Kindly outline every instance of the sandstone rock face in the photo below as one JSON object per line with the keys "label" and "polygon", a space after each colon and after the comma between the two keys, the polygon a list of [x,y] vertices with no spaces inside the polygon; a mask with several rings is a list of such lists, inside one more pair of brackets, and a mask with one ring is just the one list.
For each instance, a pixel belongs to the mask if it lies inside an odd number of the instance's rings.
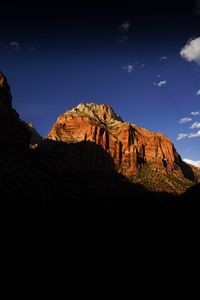
{"label": "sandstone rock face", "polygon": [[89,141],[102,146],[105,151],[111,156],[116,170],[126,176],[130,177],[139,172],[144,165],[148,165],[153,170],[165,174],[173,174],[184,177],[183,163],[172,142],[167,137],[160,133],[155,133],[130,123],[124,122],[113,110],[109,105],[103,104],[99,105],[92,103],[81,103],[76,107],[59,116],[46,138],[56,141],[60,141],[68,143],[75,143],[85,141]]}
{"label": "sandstone rock face", "polygon": [[0,151],[12,151],[14,152],[19,150],[20,151],[27,148],[30,138],[30,133],[26,126],[24,122],[20,120],[18,113],[12,108],[12,97],[9,85],[8,85],[6,77],[2,74],[0,74]]}

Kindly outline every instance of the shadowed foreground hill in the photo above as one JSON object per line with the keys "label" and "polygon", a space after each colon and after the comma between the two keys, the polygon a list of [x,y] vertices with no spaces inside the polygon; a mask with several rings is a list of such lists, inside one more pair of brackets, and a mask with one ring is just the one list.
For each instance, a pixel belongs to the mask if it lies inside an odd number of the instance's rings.
{"label": "shadowed foreground hill", "polygon": [[[18,157],[4,156],[4,167],[0,171],[2,196],[6,202],[13,206],[15,209],[33,211],[41,210],[51,213],[69,213],[70,210],[85,211],[103,211],[110,210],[119,212],[123,209],[127,209],[146,206],[149,207],[161,207],[170,205],[176,197],[163,193],[156,193],[150,192],[140,184],[133,184],[127,178],[122,175],[117,173],[113,168],[113,162],[100,145],[95,151],[99,152],[96,158],[97,168],[90,168],[91,156],[85,155],[98,146],[89,142],[83,142],[76,144],[67,145],[63,143],[54,142],[56,145],[50,145],[51,152],[48,156],[46,151],[34,150],[29,151],[25,157]],[[73,156],[77,158],[77,166],[69,166],[68,170],[63,164],[63,155],[72,151]],[[59,150],[59,160],[56,158]],[[79,156],[81,150],[82,155]]]}
{"label": "shadowed foreground hill", "polygon": [[[167,193],[151,192],[140,184],[134,184],[128,180],[125,176],[117,173],[113,168],[113,162],[101,146],[97,147],[94,143],[88,142],[84,142],[73,144],[50,142],[50,145],[45,145],[51,149],[49,156],[45,150],[30,150],[25,157],[20,156],[16,157],[7,156],[7,161],[4,159],[4,168],[0,169],[1,185],[1,195],[5,202],[8,203],[17,211],[40,212],[47,213],[51,215],[68,214],[74,212],[80,213],[89,212],[94,213],[107,212],[119,214],[124,214],[129,213],[136,208],[173,207],[179,207],[192,206],[188,200],[193,194],[192,190],[186,201],[182,197]],[[74,154],[69,159],[73,160],[76,156],[77,162],[76,168],[73,164],[67,168],[63,163],[63,156],[70,152]],[[92,156],[86,154],[95,149],[98,153],[96,158],[97,168],[90,168]],[[196,196],[195,208],[198,205],[198,197]],[[59,151],[59,160],[57,158]]]}
{"label": "shadowed foreground hill", "polygon": [[200,184],[197,184],[188,189],[185,193],[181,195],[180,200],[183,205],[187,207],[200,207]]}

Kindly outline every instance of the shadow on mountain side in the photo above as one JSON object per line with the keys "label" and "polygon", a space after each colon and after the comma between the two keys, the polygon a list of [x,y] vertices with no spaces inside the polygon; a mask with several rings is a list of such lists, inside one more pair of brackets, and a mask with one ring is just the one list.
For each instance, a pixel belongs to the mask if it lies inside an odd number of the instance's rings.
{"label": "shadow on mountain side", "polygon": [[148,191],[146,188],[139,184],[134,184],[122,175],[117,173],[114,168],[114,164],[111,157],[101,146],[91,142],[83,142],[71,144],[46,140],[37,150],[31,150],[25,155],[17,156],[13,153],[1,155],[0,162],[1,166],[0,170],[1,206],[6,205],[7,209],[13,210],[16,215],[21,214],[30,214],[37,213],[46,214],[55,218],[61,216],[64,218],[70,218],[74,214],[79,214],[84,216],[84,214],[107,213],[117,215],[124,215],[129,214],[136,208],[179,207],[181,203],[179,198],[167,193],[156,193]]}
{"label": "shadow on mountain side", "polygon": [[191,167],[186,163],[180,159],[179,164],[183,173],[184,177],[190,180],[195,182],[196,180],[195,174],[194,173]]}
{"label": "shadow on mountain side", "polygon": [[93,170],[98,171],[102,170],[106,171],[110,170],[115,171],[115,166],[112,158],[107,151],[105,151],[101,145],[96,145],[95,143],[88,141],[84,141],[77,143],[68,143],[46,139],[40,145],[38,149],[35,153],[39,155],[43,162],[48,162],[48,166],[54,169],[61,170]]}

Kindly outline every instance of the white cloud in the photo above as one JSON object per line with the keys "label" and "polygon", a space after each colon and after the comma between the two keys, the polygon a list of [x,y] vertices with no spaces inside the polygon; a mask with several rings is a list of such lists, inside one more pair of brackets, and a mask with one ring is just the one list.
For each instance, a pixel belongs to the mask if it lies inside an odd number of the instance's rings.
{"label": "white cloud", "polygon": [[198,90],[196,94],[198,96],[200,96],[200,90]]}
{"label": "white cloud", "polygon": [[167,60],[168,57],[166,56],[162,56],[161,58],[160,56],[160,61],[165,60]]}
{"label": "white cloud", "polygon": [[181,133],[179,134],[178,135],[177,140],[180,140],[185,138],[188,137],[188,134]]}
{"label": "white cloud", "polygon": [[195,129],[200,128],[200,122],[194,122],[190,128],[191,129]]}
{"label": "white cloud", "polygon": [[165,80],[163,81],[161,81],[157,83],[155,81],[153,84],[158,87],[161,87],[166,85],[167,83],[167,81]]}
{"label": "white cloud", "polygon": [[21,50],[19,43],[15,41],[11,41],[13,42],[10,42],[9,46],[10,44],[10,48],[11,46],[14,50],[19,51]]}
{"label": "white cloud", "polygon": [[134,69],[134,66],[131,64],[126,65],[128,66],[124,66],[121,68],[125,70],[129,73],[132,73]]}
{"label": "white cloud", "polygon": [[192,133],[188,135],[188,138],[195,138],[200,137],[200,131],[199,129],[196,133]]}
{"label": "white cloud", "polygon": [[163,87],[161,86],[166,85],[167,81],[160,81],[158,84],[159,87]]}
{"label": "white cloud", "polygon": [[128,19],[127,21],[123,22],[120,26],[120,28],[119,28],[121,32],[128,32],[130,28],[131,23],[130,22]]}
{"label": "white cloud", "polygon": [[195,116],[200,115],[200,112],[198,111],[194,112],[191,112],[191,115]]}
{"label": "white cloud", "polygon": [[143,68],[147,65],[144,63],[139,62],[141,61],[135,61],[134,64],[135,69],[136,67],[141,68]]}
{"label": "white cloud", "polygon": [[184,117],[186,118],[181,118],[179,121],[180,124],[184,124],[189,122],[192,121],[192,118]]}
{"label": "white cloud", "polygon": [[200,168],[200,161],[195,161],[188,159],[183,159],[183,161],[187,163]]}
{"label": "white cloud", "polygon": [[200,131],[199,129],[196,133],[192,133],[186,134],[184,133],[178,134],[177,140],[180,140],[186,138],[196,138],[200,137]]}
{"label": "white cloud", "polygon": [[[187,133],[182,133],[178,134],[177,140],[180,140],[186,138],[196,138],[200,137],[200,130],[199,130],[195,133],[189,133],[185,134]],[[200,127],[196,127],[194,128],[198,128]]]}
{"label": "white cloud", "polygon": [[188,43],[181,49],[180,54],[183,58],[190,62],[194,62],[198,64],[200,64],[200,37],[196,38],[188,41]]}

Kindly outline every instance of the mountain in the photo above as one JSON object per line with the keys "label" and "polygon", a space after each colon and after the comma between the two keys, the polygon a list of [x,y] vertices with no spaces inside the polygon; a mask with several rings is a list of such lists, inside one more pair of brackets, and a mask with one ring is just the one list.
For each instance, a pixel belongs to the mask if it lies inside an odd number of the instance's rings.
{"label": "mountain", "polygon": [[[189,187],[196,178],[193,169],[183,161],[177,152],[173,144],[167,137],[160,133],[155,133],[131,123],[124,122],[120,116],[116,114],[110,105],[105,104],[85,103],[81,103],[76,107],[59,116],[46,138],[46,139],[70,144],[74,144],[82,142],[90,142],[101,146],[112,159],[113,163],[106,166],[105,164],[101,167],[110,169],[114,167],[117,172],[127,177],[132,181],[141,183],[151,190],[173,192],[181,193]],[[93,164],[95,161],[95,151],[92,155],[90,167],[94,168]]]}
{"label": "mountain", "polygon": [[27,149],[29,145],[30,137],[30,132],[27,127],[26,123],[20,120],[18,113],[13,109],[12,104],[12,97],[10,87],[8,84],[6,76],[0,73],[0,150],[7,153],[8,151],[15,152],[23,151]]}
{"label": "mountain", "polygon": [[[18,113],[13,109],[11,92],[5,76],[0,73],[0,182],[1,196],[0,209],[13,219],[17,221],[20,217],[41,214],[48,214],[51,219],[60,218],[66,219],[66,214],[83,217],[88,213],[93,215],[98,212],[102,214],[106,212],[120,216],[126,216],[128,211],[132,212],[136,207],[170,207],[191,206],[200,206],[199,200],[199,185],[182,196],[174,195],[182,192],[199,180],[199,169],[184,163],[176,151],[171,141],[162,134],[154,133],[130,123],[124,122],[113,110],[109,105],[100,105],[89,103],[79,105],[73,109],[68,111],[59,117],[46,138],[42,140],[40,136],[30,123],[27,124],[20,119]],[[189,196],[195,194],[195,201],[190,202]]]}

